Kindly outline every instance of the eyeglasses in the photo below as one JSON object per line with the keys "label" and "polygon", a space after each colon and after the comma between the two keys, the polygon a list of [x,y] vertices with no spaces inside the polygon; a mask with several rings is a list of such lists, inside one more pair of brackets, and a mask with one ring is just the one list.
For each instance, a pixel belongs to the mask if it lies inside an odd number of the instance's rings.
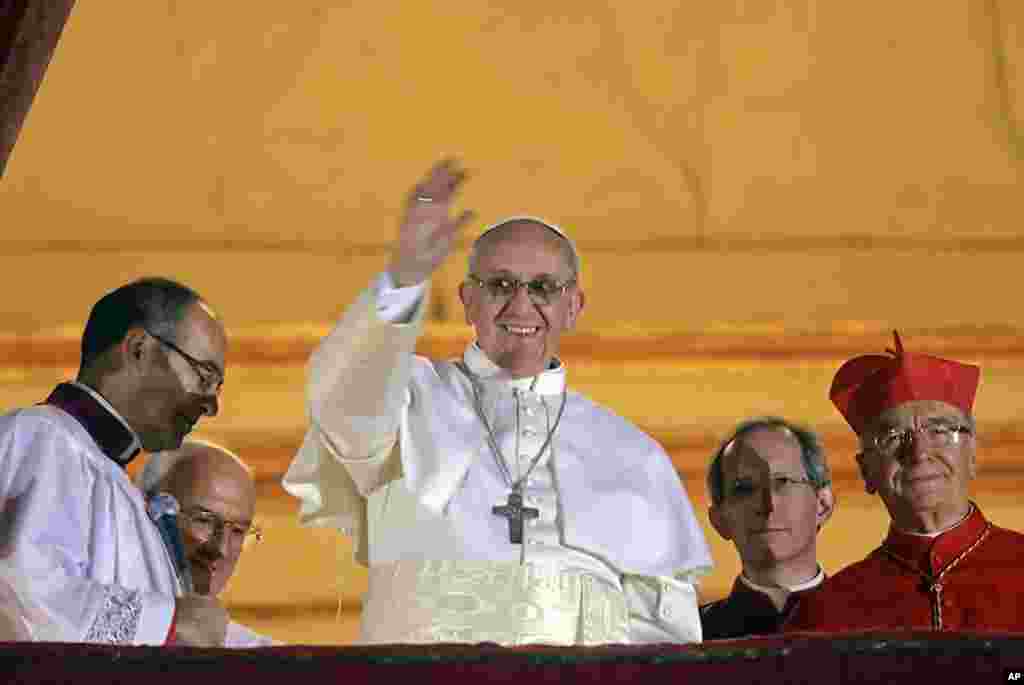
{"label": "eyeglasses", "polygon": [[902,428],[898,427],[891,428],[873,436],[869,442],[870,446],[884,456],[893,456],[900,452],[911,443],[911,439],[916,436],[923,446],[937,448],[945,448],[959,445],[973,434],[971,428],[962,424],[939,422],[931,422],[922,426]]}
{"label": "eyeglasses", "polygon": [[534,304],[546,305],[558,300],[566,291],[570,287],[576,283],[575,277],[562,281],[558,281],[551,278],[541,278],[525,281],[505,276],[497,276],[485,279],[471,273],[467,277],[478,287],[482,288],[495,301],[506,301],[512,298],[520,288],[525,288],[529,298]]}
{"label": "eyeglasses", "polygon": [[[750,479],[738,479],[731,484],[727,490],[727,498],[741,501],[750,500],[756,500],[764,495],[764,486],[763,482]],[[808,478],[797,478],[780,474],[772,476],[769,480],[772,493],[777,496],[786,497],[791,495],[798,491],[800,485],[813,485]]]}
{"label": "eyeglasses", "polygon": [[263,531],[258,526],[223,519],[220,515],[202,508],[194,508],[180,513],[186,519],[191,532],[204,543],[226,534],[229,544],[234,548],[240,548],[248,541],[260,542],[263,538]]}
{"label": "eyeglasses", "polygon": [[152,337],[181,356],[191,367],[198,378],[199,390],[203,395],[219,394],[224,382],[223,374],[212,362],[199,360],[185,352],[173,343],[151,332],[147,329],[143,329]]}

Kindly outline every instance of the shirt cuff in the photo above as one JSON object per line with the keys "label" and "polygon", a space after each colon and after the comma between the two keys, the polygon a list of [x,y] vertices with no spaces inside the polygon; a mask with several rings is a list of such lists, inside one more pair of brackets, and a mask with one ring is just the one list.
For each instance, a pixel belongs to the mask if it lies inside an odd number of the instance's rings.
{"label": "shirt cuff", "polygon": [[427,285],[425,281],[416,285],[405,287],[397,287],[392,278],[389,271],[385,270],[377,278],[373,285],[373,289],[375,294],[377,315],[380,320],[390,323],[397,324],[410,323],[421,303]]}
{"label": "shirt cuff", "polygon": [[630,613],[630,640],[636,643],[656,643],[667,642],[676,643],[701,642],[702,633],[697,603],[696,588],[690,583],[679,581],[673,578],[626,574],[623,578],[623,587]]}

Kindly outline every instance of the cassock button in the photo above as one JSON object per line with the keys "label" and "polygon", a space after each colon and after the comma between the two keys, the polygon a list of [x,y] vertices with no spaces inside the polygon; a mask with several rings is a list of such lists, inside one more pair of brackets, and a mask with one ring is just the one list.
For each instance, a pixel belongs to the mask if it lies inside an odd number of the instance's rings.
{"label": "cassock button", "polygon": [[661,581],[660,586],[660,596],[658,600],[659,608],[659,614],[663,619],[670,620],[676,612],[674,610],[672,605],[676,602],[674,588],[667,583]]}

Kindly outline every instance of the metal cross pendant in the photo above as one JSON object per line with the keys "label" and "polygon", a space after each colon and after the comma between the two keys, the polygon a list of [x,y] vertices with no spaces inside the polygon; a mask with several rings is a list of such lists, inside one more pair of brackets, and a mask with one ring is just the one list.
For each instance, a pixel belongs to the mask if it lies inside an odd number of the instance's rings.
{"label": "metal cross pendant", "polygon": [[943,587],[942,583],[935,580],[929,589],[933,594],[933,604],[932,608],[933,628],[936,630],[942,630],[942,597]]}
{"label": "metal cross pendant", "polygon": [[523,523],[525,519],[534,519],[539,517],[539,510],[531,507],[524,507],[522,503],[522,496],[519,492],[511,491],[508,496],[507,504],[493,506],[492,514],[508,519],[510,542],[514,544],[522,544],[523,534]]}

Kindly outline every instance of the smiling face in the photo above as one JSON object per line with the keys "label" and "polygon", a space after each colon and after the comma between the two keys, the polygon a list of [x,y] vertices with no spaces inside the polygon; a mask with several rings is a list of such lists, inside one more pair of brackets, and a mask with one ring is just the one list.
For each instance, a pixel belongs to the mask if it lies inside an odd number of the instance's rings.
{"label": "smiling face", "polygon": [[[496,297],[470,279],[460,287],[460,297],[464,305],[467,322],[474,326],[478,343],[489,359],[514,377],[532,376],[544,371],[556,355],[562,333],[573,328],[585,300],[578,285],[573,285],[548,304],[538,304],[532,301],[524,288],[520,288],[509,298]],[[500,276],[523,281],[542,279],[564,282],[574,277],[560,238],[549,229],[537,223],[523,221],[506,224],[499,229],[500,234],[491,237],[478,254],[474,267],[476,276],[485,281]]]}
{"label": "smiling face", "polygon": [[218,449],[203,445],[189,445],[190,453],[176,464],[167,481],[167,490],[178,499],[182,514],[178,519],[196,593],[216,596],[221,593],[234,572],[241,553],[243,540],[218,524],[211,533],[202,522],[214,520],[225,521],[247,528],[253,521],[256,495],[254,484],[250,473],[231,457]]}
{"label": "smiling face", "polygon": [[710,521],[722,537],[733,541],[747,571],[770,569],[787,565],[812,569],[816,568],[816,538],[819,527],[831,516],[833,502],[831,490],[828,486],[816,490],[807,480],[799,443],[790,433],[778,428],[757,428],[738,439],[722,457],[723,501],[709,510]]}
{"label": "smiling face", "polygon": [[[219,407],[216,391],[203,391],[198,373],[183,356],[153,337],[140,334],[145,339],[145,353],[151,361],[145,368],[145,373],[138,383],[130,406],[124,412],[133,428],[138,434],[145,450],[156,451],[177,448],[201,417],[217,415]],[[226,349],[226,334],[222,325],[201,303],[194,303],[177,326],[176,340],[171,341],[185,353],[206,364],[213,365],[223,372]]]}
{"label": "smiling face", "polygon": [[[930,445],[918,432],[891,454],[884,454],[879,450],[868,446],[857,456],[867,491],[881,497],[897,527],[909,531],[939,529],[954,523],[969,510],[969,483],[976,473],[974,437],[972,433],[960,432],[956,443],[943,446]],[[882,413],[867,431],[867,438],[886,432],[925,428],[930,425],[955,426],[969,426],[970,422],[960,409],[941,401],[920,400],[903,403]]]}

